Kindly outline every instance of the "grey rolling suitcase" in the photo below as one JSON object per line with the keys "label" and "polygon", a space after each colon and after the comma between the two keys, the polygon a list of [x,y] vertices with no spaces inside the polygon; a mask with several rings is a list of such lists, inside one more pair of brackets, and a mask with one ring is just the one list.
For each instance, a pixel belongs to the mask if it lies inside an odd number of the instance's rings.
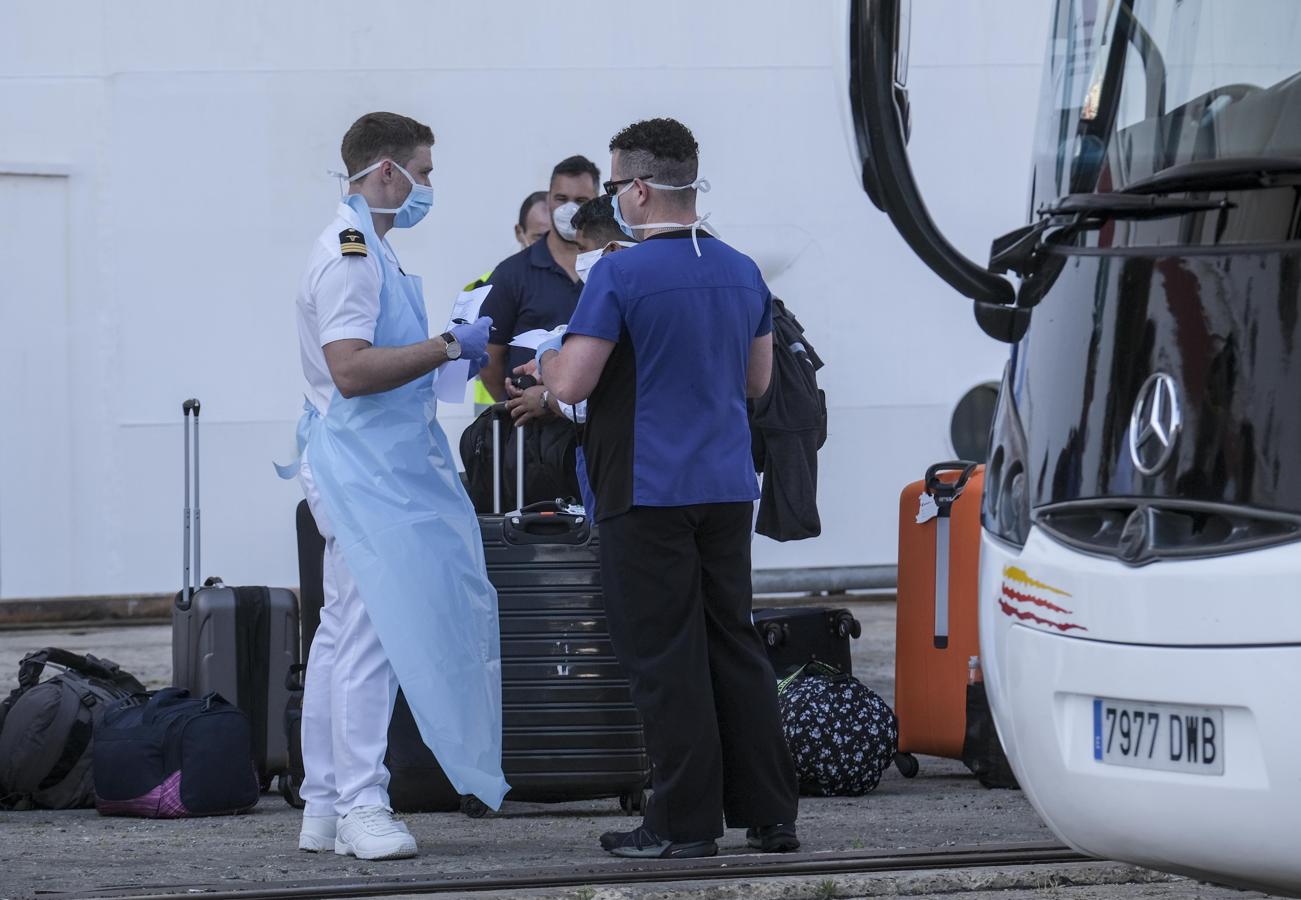
{"label": "grey rolling suitcase", "polygon": [[[291,668],[298,662],[299,632],[298,604],[292,590],[261,586],[229,587],[218,578],[210,578],[200,587],[199,443],[198,439],[199,401],[187,400],[183,406],[185,421],[185,481],[183,589],[176,595],[172,615],[173,684],[198,697],[215,691],[247,713],[252,725],[253,753],[264,790],[274,776],[288,772],[289,750],[284,724],[290,693],[286,682]],[[191,508],[191,485],[194,503]]]}

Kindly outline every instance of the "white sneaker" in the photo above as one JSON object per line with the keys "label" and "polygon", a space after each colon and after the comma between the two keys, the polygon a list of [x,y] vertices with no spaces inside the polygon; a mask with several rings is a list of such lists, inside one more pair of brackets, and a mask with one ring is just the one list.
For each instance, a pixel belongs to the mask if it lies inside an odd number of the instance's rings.
{"label": "white sneaker", "polygon": [[335,854],[350,855],[362,860],[391,860],[415,857],[417,850],[415,841],[403,823],[394,818],[392,810],[384,806],[365,806],[355,808],[339,819],[335,841]]}
{"label": "white sneaker", "polygon": [[299,839],[299,849],[308,852],[316,853],[329,851],[334,846],[336,837],[338,817],[333,815],[319,816],[308,816],[304,814]]}

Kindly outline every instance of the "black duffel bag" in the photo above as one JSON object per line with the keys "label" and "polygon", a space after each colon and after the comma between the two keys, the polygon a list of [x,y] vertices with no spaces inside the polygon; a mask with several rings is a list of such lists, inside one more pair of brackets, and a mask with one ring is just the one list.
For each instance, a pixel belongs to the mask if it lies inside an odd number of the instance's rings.
{"label": "black duffel bag", "polygon": [[96,807],[103,815],[125,815],[152,818],[172,818],[241,813],[255,806],[260,790],[249,717],[215,692],[197,699],[181,688],[167,688],[152,694],[137,694],[112,706],[102,717],[93,746],[93,769]]}

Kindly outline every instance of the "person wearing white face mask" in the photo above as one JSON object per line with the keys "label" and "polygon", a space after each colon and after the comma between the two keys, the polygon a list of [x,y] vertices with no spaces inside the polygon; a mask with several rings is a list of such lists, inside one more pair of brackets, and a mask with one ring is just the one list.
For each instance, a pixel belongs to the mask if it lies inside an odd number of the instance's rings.
{"label": "person wearing white face mask", "polygon": [[420,278],[404,271],[385,235],[421,223],[432,204],[432,130],[408,117],[383,112],[364,115],[347,131],[342,143],[348,193],[313,248],[297,299],[300,352],[308,386],[306,410],[298,426],[298,466],[279,467],[282,477],[298,477],[325,543],[324,604],[309,654],[302,713],[305,805],[299,849],[376,860],[415,856],[415,841],[389,807],[385,759],[389,721],[400,685],[424,739],[458,791],[497,807],[508,789],[501,770],[501,693],[496,592],[487,579],[478,521],[459,479],[450,447],[435,417],[433,374],[444,362],[464,357],[482,365],[492,320],[484,317],[430,339]]}
{"label": "person wearing white face mask", "polygon": [[554,167],[547,192],[547,204],[551,227],[546,237],[498,264],[487,282],[493,286],[482,307],[482,314],[493,317],[495,325],[488,349],[489,361],[481,374],[482,381],[490,394],[498,401],[507,399],[506,379],[513,368],[526,362],[531,355],[528,351],[508,346],[513,337],[534,329],[550,330],[567,321],[575,308],[583,286],[574,266],[579,249],[571,219],[579,206],[598,195],[601,175],[598,167],[585,157],[576,155],[562,161]]}
{"label": "person wearing white face mask", "polygon": [[[576,270],[582,282],[587,283],[588,274],[599,259],[618,251],[636,246],[621,230],[613,215],[610,198],[603,196],[583,204],[575,214],[572,223],[576,231],[575,238],[580,250],[576,260]],[[540,384],[521,390],[508,381],[507,390],[510,397],[507,406],[517,427],[550,416],[568,419],[581,429],[586,420],[586,401],[573,405],[563,403]],[[586,463],[581,446],[575,446],[576,472],[581,500],[590,517],[596,514],[595,502],[587,476]],[[536,363],[531,362],[514,370],[516,375],[536,376]]]}

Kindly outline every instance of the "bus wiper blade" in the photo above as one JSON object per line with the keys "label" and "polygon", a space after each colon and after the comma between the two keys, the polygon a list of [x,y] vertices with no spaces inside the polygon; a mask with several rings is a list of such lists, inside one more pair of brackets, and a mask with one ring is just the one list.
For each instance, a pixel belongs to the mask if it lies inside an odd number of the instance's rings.
{"label": "bus wiper blade", "polygon": [[1034,271],[1043,249],[1050,244],[1065,244],[1081,231],[1100,227],[1101,223],[1110,220],[1149,220],[1199,212],[1225,210],[1235,206],[1230,201],[1193,198],[1172,198],[1113,192],[1066,194],[1051,205],[1044,205],[1038,210],[1039,222],[1015,230],[993,241],[989,269],[996,273],[1015,272],[1024,278]]}
{"label": "bus wiper blade", "polygon": [[1127,193],[1108,192],[1098,193],[1070,194],[1060,198],[1054,205],[1041,207],[1037,214],[1042,218],[1069,216],[1078,218],[1082,224],[1088,220],[1101,219],[1149,219],[1169,217],[1194,212],[1227,209],[1233,205],[1224,200],[1172,198]]}
{"label": "bus wiper blade", "polygon": [[1134,182],[1123,189],[1123,193],[1144,195],[1185,191],[1246,189],[1273,186],[1288,176],[1301,175],[1301,157],[1231,157],[1219,159],[1194,161],[1166,168],[1146,178]]}

